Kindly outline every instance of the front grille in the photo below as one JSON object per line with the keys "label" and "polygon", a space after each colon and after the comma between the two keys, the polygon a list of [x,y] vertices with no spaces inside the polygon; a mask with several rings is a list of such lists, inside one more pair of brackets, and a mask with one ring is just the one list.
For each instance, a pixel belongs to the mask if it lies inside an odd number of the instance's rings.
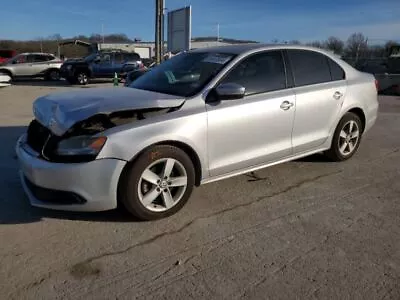
{"label": "front grille", "polygon": [[44,146],[46,142],[51,134],[50,130],[45,127],[35,120],[33,120],[30,124],[27,131],[27,143],[31,148],[37,152],[41,153]]}
{"label": "front grille", "polygon": [[34,184],[26,177],[24,179],[27,186],[35,198],[42,202],[54,204],[65,205],[78,204],[82,204],[86,203],[86,200],[80,196],[72,192],[56,190],[40,187]]}

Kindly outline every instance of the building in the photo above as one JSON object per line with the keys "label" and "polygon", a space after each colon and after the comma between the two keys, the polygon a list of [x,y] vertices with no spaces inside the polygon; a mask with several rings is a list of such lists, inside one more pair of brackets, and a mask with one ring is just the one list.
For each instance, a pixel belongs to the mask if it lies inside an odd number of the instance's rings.
{"label": "building", "polygon": [[[155,42],[133,42],[131,43],[101,43],[97,44],[98,50],[111,49],[119,49],[127,51],[134,52],[138,53],[142,58],[150,58],[155,56]],[[203,48],[236,44],[251,43],[258,43],[254,41],[246,41],[242,40],[228,39],[220,38],[218,42],[217,37],[201,37],[192,39],[191,44],[191,49]],[[166,42],[164,46],[166,53],[167,46]]]}

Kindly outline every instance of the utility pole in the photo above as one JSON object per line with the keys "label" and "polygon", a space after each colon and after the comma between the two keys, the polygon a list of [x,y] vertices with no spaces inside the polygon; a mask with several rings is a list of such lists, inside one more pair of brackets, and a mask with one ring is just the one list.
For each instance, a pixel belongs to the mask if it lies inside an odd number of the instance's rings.
{"label": "utility pole", "polygon": [[220,25],[221,24],[217,23],[217,45],[219,45],[220,35]]}
{"label": "utility pole", "polygon": [[161,50],[162,44],[161,46],[162,37],[162,33],[163,25],[162,27],[164,4],[164,0],[157,0],[155,1],[156,5],[156,9],[155,36],[155,48],[156,64],[160,64],[161,60]]}
{"label": "utility pole", "polygon": [[102,42],[104,45],[104,23],[102,23],[101,31],[102,33],[101,32],[102,36]]}

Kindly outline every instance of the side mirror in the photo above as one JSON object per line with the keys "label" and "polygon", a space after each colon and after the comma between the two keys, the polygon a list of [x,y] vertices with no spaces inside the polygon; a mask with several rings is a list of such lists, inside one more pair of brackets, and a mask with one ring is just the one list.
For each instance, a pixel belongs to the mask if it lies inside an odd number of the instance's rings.
{"label": "side mirror", "polygon": [[102,60],[101,59],[100,57],[96,57],[94,60],[94,63],[98,63]]}
{"label": "side mirror", "polygon": [[231,100],[240,99],[244,98],[245,94],[245,87],[235,83],[225,83],[216,87],[215,91],[219,100]]}

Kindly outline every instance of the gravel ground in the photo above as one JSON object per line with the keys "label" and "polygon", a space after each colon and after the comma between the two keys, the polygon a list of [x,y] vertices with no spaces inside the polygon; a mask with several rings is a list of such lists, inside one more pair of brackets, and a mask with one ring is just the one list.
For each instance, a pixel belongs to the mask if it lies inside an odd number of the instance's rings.
{"label": "gravel ground", "polygon": [[[375,126],[364,138],[358,153],[350,161],[332,164],[319,155],[197,188],[188,204],[177,215],[155,222],[137,222],[121,211],[97,213],[78,213],[58,212],[30,207],[19,183],[17,172],[18,168],[14,150],[15,141],[24,130],[32,117],[31,104],[36,97],[52,92],[72,88],[61,83],[51,84],[40,81],[30,82],[19,82],[14,86],[0,89],[0,166],[1,170],[0,189],[0,299],[268,299],[400,299],[400,112],[400,97],[380,96],[380,115]],[[95,84],[92,88],[111,84]]]}

